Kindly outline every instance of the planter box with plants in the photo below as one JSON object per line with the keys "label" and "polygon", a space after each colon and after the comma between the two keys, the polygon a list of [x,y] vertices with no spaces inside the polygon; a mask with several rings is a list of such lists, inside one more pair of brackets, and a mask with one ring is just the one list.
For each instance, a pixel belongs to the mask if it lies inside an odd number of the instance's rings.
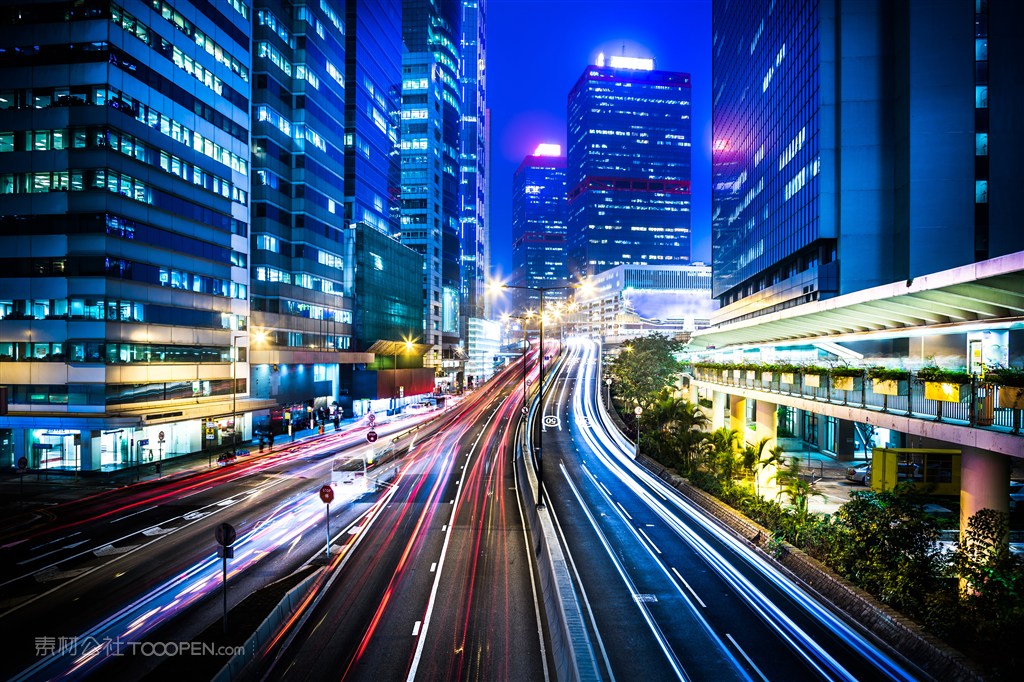
{"label": "planter box with plants", "polygon": [[895,396],[908,395],[910,371],[901,369],[878,367],[868,369],[868,375],[872,381],[872,392],[879,395]]}
{"label": "planter box with plants", "polygon": [[963,371],[944,370],[937,367],[925,367],[917,372],[917,379],[924,382],[926,399],[944,402],[961,402],[964,396],[964,385],[969,384],[971,379],[969,374]]}
{"label": "planter box with plants", "polygon": [[818,388],[821,384],[821,377],[827,374],[827,368],[816,366],[807,366],[802,369],[803,381],[805,386],[813,388]]}
{"label": "planter box with plants", "polygon": [[856,368],[841,367],[837,368],[833,368],[830,372],[833,390],[853,391],[861,389],[862,383],[863,370]]}
{"label": "planter box with plants", "polygon": [[1024,410],[1024,368],[1018,367],[998,367],[985,374],[985,383],[993,383],[998,385],[998,406],[1003,409],[1009,409]]}

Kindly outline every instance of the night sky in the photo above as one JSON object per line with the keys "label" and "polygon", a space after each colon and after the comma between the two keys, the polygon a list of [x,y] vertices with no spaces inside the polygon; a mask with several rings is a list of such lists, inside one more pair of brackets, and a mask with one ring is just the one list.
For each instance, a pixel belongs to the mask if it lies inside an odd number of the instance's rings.
{"label": "night sky", "polygon": [[491,110],[491,144],[490,217],[492,274],[506,280],[511,270],[511,177],[520,163],[541,142],[556,142],[566,151],[566,102],[569,91],[598,53],[621,54],[624,42],[628,56],[653,57],[657,69],[691,73],[692,90],[692,198],[693,260],[710,262],[711,0],[489,0],[487,6],[488,56],[488,104]]}

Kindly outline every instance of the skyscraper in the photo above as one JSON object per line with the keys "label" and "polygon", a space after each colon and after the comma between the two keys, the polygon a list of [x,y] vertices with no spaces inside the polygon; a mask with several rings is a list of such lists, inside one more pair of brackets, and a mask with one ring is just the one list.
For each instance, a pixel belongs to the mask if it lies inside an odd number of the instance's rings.
{"label": "skyscraper", "polygon": [[715,7],[713,59],[713,240],[714,294],[723,304],[717,320],[737,320],[882,284],[900,281],[1024,249],[1024,234],[1016,224],[1017,158],[1023,139],[1013,115],[1022,109],[1021,61],[1014,51],[1020,42],[1021,10],[1019,3],[964,0],[880,3],[778,1]]}
{"label": "skyscraper", "polygon": [[255,5],[254,37],[253,150],[254,179],[253,224],[253,321],[265,340],[254,351],[254,391],[285,406],[293,404],[331,404],[338,393],[338,351],[351,349],[353,316],[351,292],[344,289],[344,242],[346,238],[344,155],[346,33],[343,2],[325,2],[296,9],[283,0],[259,0]]}
{"label": "skyscraper", "polygon": [[248,415],[257,402],[248,400],[249,234],[250,17],[248,5],[237,2],[151,2],[120,0],[115,3],[32,2],[0,7],[0,190],[3,206],[0,228],[0,382],[8,388],[9,413],[0,417],[0,462],[9,466],[24,455],[32,468],[96,469],[136,464],[213,445],[250,431]]}
{"label": "skyscraper", "polygon": [[[489,169],[489,112],[487,107],[486,52],[486,0],[463,0],[462,35],[462,128],[460,133],[461,155],[460,185],[462,260],[463,265],[462,282],[463,292],[462,319],[486,317],[487,299],[484,291],[489,265],[488,173]],[[462,338],[468,342],[468,335],[463,328]]]}
{"label": "skyscraper", "polygon": [[[512,211],[512,246],[513,272],[510,285],[523,287],[555,287],[565,285],[569,280],[566,261],[566,161],[559,145],[541,144],[532,155],[525,157],[513,176]],[[515,290],[516,308],[521,311],[528,309],[539,310],[539,293],[528,290]],[[545,294],[547,302],[566,298],[566,291],[555,290]]]}
{"label": "skyscraper", "polygon": [[567,173],[568,205],[568,257],[571,276],[577,277],[597,273],[621,264],[687,264],[690,260],[690,158],[691,154],[690,77],[685,73],[655,70],[652,59],[612,56],[606,66],[602,55],[596,65],[587,67],[569,95]]}
{"label": "skyscraper", "polygon": [[[429,215],[425,227],[427,240],[437,244],[424,253],[426,268],[424,274],[425,342],[433,346],[426,361],[434,367],[447,367],[448,380],[454,384],[459,382],[463,355],[460,340],[462,254],[459,193],[461,152],[460,131],[462,124],[462,90],[460,80],[462,62],[461,41],[462,4],[460,0],[403,0],[402,25],[404,43],[408,51],[403,60],[403,189],[416,189],[408,195],[402,191],[403,219],[408,208],[418,213],[420,198],[406,198],[418,194],[425,187],[439,191],[440,201]],[[423,124],[441,134],[424,170],[417,162],[407,167],[405,151],[419,157],[417,146],[433,143],[417,132]],[[436,90],[436,106],[424,107],[419,100],[425,94],[418,89],[406,90],[404,84],[426,78]],[[403,242],[413,246],[414,242],[407,241],[403,224]],[[410,135],[408,149],[404,135],[407,130]],[[414,248],[421,248],[417,238]],[[412,117],[426,115],[426,119]]]}

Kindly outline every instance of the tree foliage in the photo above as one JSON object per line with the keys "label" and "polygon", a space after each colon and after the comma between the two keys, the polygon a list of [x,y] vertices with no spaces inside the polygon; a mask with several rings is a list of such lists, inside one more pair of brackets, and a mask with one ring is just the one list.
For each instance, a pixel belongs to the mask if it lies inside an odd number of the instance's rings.
{"label": "tree foliage", "polygon": [[682,368],[673,355],[681,349],[681,343],[660,334],[632,339],[608,365],[607,372],[613,380],[616,394],[628,405],[638,404],[646,411],[657,398],[663,389],[671,384]]}
{"label": "tree foliage", "polygon": [[943,558],[937,544],[938,530],[936,521],[923,510],[909,485],[901,485],[891,491],[863,491],[852,493],[850,501],[839,508],[835,515],[836,524],[842,537],[832,550],[829,563],[841,574],[873,594],[882,601],[911,615],[922,613],[924,595],[935,589]]}

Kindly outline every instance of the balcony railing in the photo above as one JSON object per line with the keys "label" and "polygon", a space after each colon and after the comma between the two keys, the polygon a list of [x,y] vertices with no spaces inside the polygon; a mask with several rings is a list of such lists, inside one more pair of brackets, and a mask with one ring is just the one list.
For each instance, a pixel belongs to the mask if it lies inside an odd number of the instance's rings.
{"label": "balcony railing", "polygon": [[969,383],[959,385],[959,401],[937,400],[926,397],[925,382],[917,377],[913,372],[898,395],[884,395],[875,393],[867,376],[854,377],[854,390],[841,390],[834,387],[832,378],[827,375],[809,375],[820,377],[820,386],[807,386],[807,374],[795,373],[791,383],[783,382],[781,373],[773,372],[769,381],[761,372],[750,370],[732,370],[720,370],[697,368],[693,371],[696,378],[701,381],[740,388],[756,390],[837,405],[841,405],[898,415],[1020,434],[1024,410],[998,406],[996,399],[997,390],[1018,392],[1016,387],[1003,387],[980,381],[974,376]]}

